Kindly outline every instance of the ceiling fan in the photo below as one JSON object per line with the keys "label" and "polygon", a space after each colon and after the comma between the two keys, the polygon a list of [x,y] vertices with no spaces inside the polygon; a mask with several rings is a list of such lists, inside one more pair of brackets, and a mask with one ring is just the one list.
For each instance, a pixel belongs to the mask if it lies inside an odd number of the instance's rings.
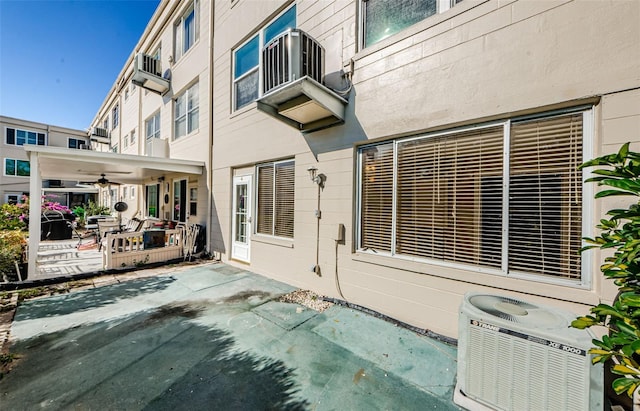
{"label": "ceiling fan", "polygon": [[84,181],[80,183],[83,184],[96,184],[100,186],[101,187],[106,187],[110,185],[120,185],[120,183],[109,181],[111,180],[107,179],[105,174],[101,172],[99,180],[93,181]]}

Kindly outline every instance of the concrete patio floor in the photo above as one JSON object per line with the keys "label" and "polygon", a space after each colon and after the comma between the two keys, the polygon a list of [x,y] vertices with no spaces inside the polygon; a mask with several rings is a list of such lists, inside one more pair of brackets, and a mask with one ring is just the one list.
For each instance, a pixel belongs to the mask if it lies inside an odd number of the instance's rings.
{"label": "concrete patio floor", "polygon": [[175,272],[28,301],[18,307],[11,330],[11,352],[21,356],[11,371],[0,382],[0,409],[90,409],[147,410],[193,409],[238,410],[284,409],[345,410],[404,410],[457,409],[452,400],[456,370],[456,348],[355,310],[336,305],[321,313],[296,304],[277,302],[277,297],[293,291],[292,287],[219,262],[191,267]]}

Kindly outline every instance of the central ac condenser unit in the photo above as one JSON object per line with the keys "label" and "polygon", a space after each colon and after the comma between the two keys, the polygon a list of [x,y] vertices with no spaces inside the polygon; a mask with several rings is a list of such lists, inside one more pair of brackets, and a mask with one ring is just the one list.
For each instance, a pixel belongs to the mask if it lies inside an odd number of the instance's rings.
{"label": "central ac condenser unit", "polygon": [[263,89],[265,95],[272,91],[301,78],[307,76],[321,84],[324,73],[324,49],[318,42],[306,33],[298,29],[289,29],[273,39],[263,47],[262,53],[263,63]]}
{"label": "central ac condenser unit", "polygon": [[603,368],[601,364],[592,365],[591,356],[587,351],[591,348],[593,335],[587,330],[579,330],[568,327],[576,315],[562,310],[537,305],[508,297],[475,293],[468,293],[461,304],[459,326],[457,386],[453,401],[469,410],[555,410],[598,411],[603,410]]}

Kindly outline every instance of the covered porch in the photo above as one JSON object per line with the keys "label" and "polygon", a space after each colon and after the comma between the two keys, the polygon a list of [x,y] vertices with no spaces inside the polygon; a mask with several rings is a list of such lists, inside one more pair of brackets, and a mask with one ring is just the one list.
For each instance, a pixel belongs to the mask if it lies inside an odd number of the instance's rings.
{"label": "covered porch", "polygon": [[[77,249],[78,239],[66,241],[40,241],[41,217],[41,196],[31,194],[29,216],[28,263],[28,279],[35,279],[76,274],[81,270],[88,272],[107,269],[120,268],[138,264],[172,260],[183,257],[189,231],[189,224],[162,231],[162,242],[145,250],[143,232],[113,234],[111,241],[105,241],[100,249]],[[25,145],[24,147],[29,157],[31,167],[30,184],[30,193],[42,193],[42,180],[50,178],[78,181],[97,181],[104,175],[111,182],[140,186],[173,178],[203,176],[205,167],[203,162],[196,161],[70,149],[56,147]],[[70,270],[75,273],[66,273]]]}

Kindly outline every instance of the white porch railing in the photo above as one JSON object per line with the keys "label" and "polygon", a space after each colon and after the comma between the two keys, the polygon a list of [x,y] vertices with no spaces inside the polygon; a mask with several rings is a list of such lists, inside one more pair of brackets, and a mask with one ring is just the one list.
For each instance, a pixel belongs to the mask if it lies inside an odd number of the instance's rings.
{"label": "white porch railing", "polygon": [[128,268],[140,266],[147,264],[172,260],[182,258],[184,254],[185,231],[184,228],[177,228],[164,230],[154,233],[164,232],[164,244],[157,242],[157,234],[152,248],[148,246],[145,250],[144,237],[145,231],[139,232],[109,233],[105,239],[106,243],[103,247],[103,265],[105,270]]}

